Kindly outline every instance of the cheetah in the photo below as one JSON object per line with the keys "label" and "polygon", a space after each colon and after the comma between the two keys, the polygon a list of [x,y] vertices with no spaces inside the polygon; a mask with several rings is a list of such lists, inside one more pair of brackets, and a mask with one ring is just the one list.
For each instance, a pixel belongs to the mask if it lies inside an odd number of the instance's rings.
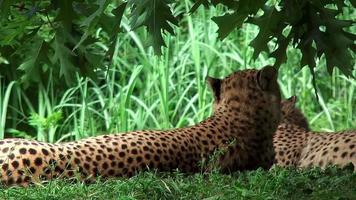
{"label": "cheetah", "polygon": [[206,159],[218,149],[223,148],[227,149],[218,158],[218,166],[223,173],[236,170],[253,169],[258,167],[269,168],[273,163],[274,155],[272,137],[279,123],[280,115],[280,105],[281,97],[277,79],[278,74],[276,69],[270,66],[266,66],[260,70],[244,70],[235,72],[223,79],[207,77],[207,81],[211,88],[214,97],[213,114],[209,117],[196,125],[183,128],[162,131],[156,130],[147,130],[97,136],[71,142],[54,144],[22,139],[5,139],[0,141],[0,162],[1,180],[4,185],[18,185],[27,186],[31,183],[37,183],[55,178],[63,178],[70,179],[76,176],[79,180],[92,181],[99,177],[107,178],[116,177],[130,177],[143,170],[152,169],[160,171],[169,171],[177,169],[183,172],[192,173],[201,171],[199,162]]}
{"label": "cheetah", "polygon": [[334,165],[339,167],[343,167],[351,163],[356,167],[356,131],[351,130],[347,131],[329,133],[325,132],[316,132],[310,131],[307,121],[301,112],[295,106],[297,98],[294,96],[281,102],[282,108],[282,117],[281,122],[277,129],[275,136],[274,134],[273,142],[276,154],[275,161],[277,165],[285,167],[292,166],[300,168],[317,167],[325,168],[330,165]]}
{"label": "cheetah", "polygon": [[309,135],[309,125],[307,120],[300,110],[294,106],[297,100],[297,96],[293,96],[288,99],[281,101],[281,120],[276,132],[273,138],[273,144],[275,152],[275,159],[274,163],[279,166],[284,167],[289,167],[291,166],[296,167],[300,159],[300,155],[302,150],[306,145],[308,141]]}

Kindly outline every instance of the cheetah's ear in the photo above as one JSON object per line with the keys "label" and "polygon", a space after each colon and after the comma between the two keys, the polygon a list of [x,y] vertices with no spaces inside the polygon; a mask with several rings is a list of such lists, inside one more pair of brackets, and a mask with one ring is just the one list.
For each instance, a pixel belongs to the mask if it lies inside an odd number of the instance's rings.
{"label": "cheetah's ear", "polygon": [[292,96],[287,99],[283,100],[282,101],[282,106],[283,110],[287,113],[289,113],[293,112],[294,109],[295,111],[297,98],[296,96]]}
{"label": "cheetah's ear", "polygon": [[288,100],[291,104],[295,105],[297,101],[297,96],[294,95],[287,99],[287,102]]}
{"label": "cheetah's ear", "polygon": [[257,72],[257,83],[259,87],[263,90],[270,90],[277,82],[276,83],[278,73],[276,69],[274,67],[270,66],[266,66]]}
{"label": "cheetah's ear", "polygon": [[213,78],[208,76],[206,80],[210,86],[212,90],[214,97],[215,101],[220,101],[221,94],[220,96],[221,90],[221,79]]}

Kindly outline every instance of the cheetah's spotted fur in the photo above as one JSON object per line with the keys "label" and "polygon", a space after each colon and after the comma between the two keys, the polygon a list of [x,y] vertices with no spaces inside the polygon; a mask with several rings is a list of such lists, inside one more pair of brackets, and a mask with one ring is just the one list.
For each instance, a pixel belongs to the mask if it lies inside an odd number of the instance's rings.
{"label": "cheetah's spotted fur", "polygon": [[25,186],[32,182],[37,182],[43,179],[47,180],[56,177],[72,177],[79,174],[81,179],[93,180],[96,176],[108,177],[123,176],[130,177],[138,171],[146,169],[170,170],[178,168],[184,172],[195,172],[199,170],[198,162],[210,155],[217,149],[224,147],[232,140],[236,141],[232,146],[228,146],[227,151],[218,158],[218,166],[224,171],[262,167],[268,168],[272,165],[274,156],[272,142],[272,136],[278,126],[280,115],[280,91],[276,80],[278,71],[271,67],[266,67],[261,70],[245,70],[236,72],[223,79],[208,78],[211,87],[215,98],[213,115],[199,124],[189,127],[163,131],[136,131],[123,134],[106,135],[88,138],[74,142],[52,144],[22,139],[6,139],[0,141],[1,182],[8,185],[16,184]]}
{"label": "cheetah's spotted fur", "polygon": [[348,131],[329,133],[322,133],[310,131],[306,120],[303,114],[295,107],[296,97],[294,96],[289,99],[282,101],[282,117],[281,122],[274,136],[273,141],[276,154],[275,163],[280,166],[291,166],[304,168],[307,167],[313,167],[317,166],[323,168],[329,165],[336,165],[342,167],[352,162],[355,167],[356,165],[356,131]]}

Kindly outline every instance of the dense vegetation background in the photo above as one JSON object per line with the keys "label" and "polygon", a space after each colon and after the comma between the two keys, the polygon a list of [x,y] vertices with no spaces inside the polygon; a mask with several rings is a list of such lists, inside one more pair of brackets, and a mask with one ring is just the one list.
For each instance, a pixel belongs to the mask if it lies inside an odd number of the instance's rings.
{"label": "dense vegetation background", "polygon": [[[206,75],[222,77],[236,70],[261,67],[270,64],[279,66],[279,80],[283,96],[298,95],[298,105],[309,120],[312,129],[328,131],[356,128],[355,97],[356,80],[345,75],[356,76],[355,55],[350,48],[356,43],[346,40],[330,39],[330,37],[342,38],[347,33],[356,33],[355,28],[349,21],[341,24],[337,20],[330,23],[336,29],[326,29],[323,25],[319,31],[329,36],[324,41],[339,50],[327,56],[335,66],[327,64],[327,59],[316,51],[320,46],[311,45],[315,51],[309,54],[295,48],[304,46],[286,45],[286,40],[279,40],[269,36],[278,34],[278,30],[268,28],[262,29],[253,24],[268,25],[267,21],[240,24],[249,13],[243,13],[239,20],[224,27],[229,17],[239,15],[231,1],[200,0],[194,3],[189,0],[179,1],[179,5],[169,0],[141,1],[129,0],[131,6],[145,2],[158,2],[162,7],[153,7],[150,3],[135,7],[140,9],[124,14],[122,1],[75,1],[74,7],[67,0],[57,4],[52,1],[20,1],[0,0],[0,137],[21,137],[53,142],[73,140],[101,134],[143,129],[165,129],[195,124],[210,115],[212,98],[205,81]],[[333,199],[356,199],[356,174],[346,170],[337,170],[333,168],[324,171],[316,170],[274,169],[270,171],[260,170],[223,175],[217,173],[188,176],[179,173],[167,174],[144,173],[129,179],[114,180],[88,185],[79,182],[69,184],[63,181],[56,180],[46,185],[25,189],[13,188],[0,190],[0,198],[5,199],[201,199]],[[328,5],[338,19],[356,20],[355,1],[319,1]],[[168,18],[170,22],[160,20],[159,32],[148,27],[153,24],[142,19],[155,12],[143,12],[154,8],[159,10],[159,18]],[[269,22],[287,22],[294,18],[282,18],[272,12],[271,8],[265,7],[265,11],[273,16]],[[255,46],[259,43],[250,43],[260,37],[260,44],[267,44],[268,49],[256,58],[256,48],[265,51],[267,46]],[[314,71],[319,100],[314,96],[313,73]],[[287,48],[286,55],[273,53],[281,47]],[[265,1],[254,1],[253,8],[261,7]],[[143,27],[131,31],[135,21]],[[175,34],[161,34],[161,27]],[[299,4],[318,1],[286,1]],[[269,1],[269,5],[275,5],[280,1]],[[299,10],[295,7],[289,7],[289,12]],[[116,19],[122,16],[121,25]],[[300,68],[306,64],[310,67]],[[164,43],[166,48],[159,47]],[[280,9],[279,5],[272,8]]]}
{"label": "dense vegetation background", "polygon": [[[307,48],[305,38],[296,46],[281,44],[280,37],[301,37],[305,33],[288,28],[288,20],[295,20],[303,16],[298,10],[318,1],[302,1],[298,7],[292,8],[270,1],[256,18],[247,19],[252,24],[241,24],[249,15],[241,11],[237,13],[233,9],[249,7],[255,14],[265,1],[256,3],[237,6],[224,1],[198,1],[194,4],[188,0],[176,4],[170,1],[128,1],[128,5],[121,1],[97,1],[90,3],[79,1],[60,3],[49,1],[34,2],[30,1],[1,1],[0,60],[0,137],[23,137],[52,142],[77,139],[99,134],[151,128],[156,129],[164,129],[194,124],[207,117],[211,112],[211,96],[205,84],[205,76],[223,77],[235,70],[249,68],[259,68],[268,64],[281,65],[279,80],[284,98],[295,94],[299,96],[298,104],[308,118],[313,129],[331,131],[351,128],[356,126],[355,103],[355,79],[347,78],[342,74],[355,75],[354,54],[347,49],[355,44],[346,40],[346,36],[351,38],[356,29],[351,22],[356,20],[356,11],[348,1],[321,1],[329,5],[323,14],[335,14],[340,21],[320,16],[314,23],[323,23],[324,30],[318,26],[309,39],[318,45],[312,47],[319,57],[325,51],[321,59],[294,48]],[[319,103],[315,99],[312,76],[315,72]],[[327,43],[330,48],[338,44],[333,55],[327,56]],[[229,22],[231,15],[239,15],[239,21]],[[295,12],[293,16],[281,19],[281,14]],[[324,46],[317,43],[319,35],[324,41]],[[289,35],[281,33],[278,24],[282,24],[283,33],[289,31]],[[337,68],[329,67],[331,58]],[[308,25],[310,21],[303,19],[300,23]],[[287,48],[285,57],[280,49]],[[163,34],[162,29],[175,34]],[[301,69],[306,63],[313,71],[305,67]],[[131,31],[133,27],[145,27],[137,29]],[[159,52],[162,56],[154,56]]]}

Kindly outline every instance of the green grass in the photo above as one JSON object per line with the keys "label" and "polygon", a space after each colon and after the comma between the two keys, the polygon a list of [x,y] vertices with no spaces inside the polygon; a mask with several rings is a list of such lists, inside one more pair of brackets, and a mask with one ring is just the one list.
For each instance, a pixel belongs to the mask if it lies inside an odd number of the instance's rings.
{"label": "green grass", "polygon": [[264,200],[269,199],[335,199],[356,199],[356,192],[355,188],[356,180],[356,173],[352,173],[349,168],[342,170],[333,168],[329,168],[325,171],[314,169],[302,171],[291,169],[274,168],[270,171],[260,170],[245,172],[237,172],[230,175],[226,175],[215,173],[203,175],[201,174],[185,175],[178,173],[161,173],[145,172],[129,179],[122,179],[102,181],[98,181],[94,184],[86,185],[79,182],[73,183],[57,180],[42,185],[25,188],[19,188],[13,187],[9,189],[0,189],[0,199],[190,199],[256,199]]}

